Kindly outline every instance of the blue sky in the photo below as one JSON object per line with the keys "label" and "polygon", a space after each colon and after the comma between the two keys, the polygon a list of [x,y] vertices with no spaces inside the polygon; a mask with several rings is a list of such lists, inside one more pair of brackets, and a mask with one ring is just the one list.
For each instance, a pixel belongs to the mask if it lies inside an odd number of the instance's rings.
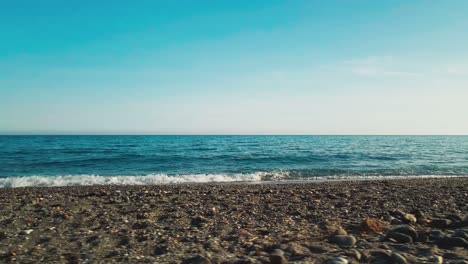
{"label": "blue sky", "polygon": [[468,134],[468,33],[468,1],[460,0],[438,1],[308,1],[49,1],[17,1],[0,1],[0,134],[70,134],[86,134]]}

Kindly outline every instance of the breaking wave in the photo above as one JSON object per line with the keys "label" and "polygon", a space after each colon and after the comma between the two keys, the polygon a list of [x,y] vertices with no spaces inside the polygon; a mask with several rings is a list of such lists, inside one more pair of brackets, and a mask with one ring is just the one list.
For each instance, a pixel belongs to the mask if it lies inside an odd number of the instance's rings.
{"label": "breaking wave", "polygon": [[72,175],[50,176],[26,176],[8,177],[0,178],[0,188],[31,187],[75,186],[108,185],[153,185],[170,184],[193,183],[249,183],[272,182],[304,182],[323,181],[346,180],[378,180],[420,178],[436,178],[459,177],[466,177],[466,175],[393,175],[384,175],[380,176],[376,175],[369,176],[359,175],[341,175],[302,177],[293,172],[282,171],[276,172],[261,172],[233,174],[191,174],[177,175],[159,174],[137,175],[121,175],[113,176],[91,175]]}

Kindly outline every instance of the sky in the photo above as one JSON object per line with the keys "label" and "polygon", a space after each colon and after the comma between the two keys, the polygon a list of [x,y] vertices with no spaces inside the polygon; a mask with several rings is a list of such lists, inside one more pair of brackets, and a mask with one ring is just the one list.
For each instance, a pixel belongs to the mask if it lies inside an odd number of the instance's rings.
{"label": "sky", "polygon": [[102,1],[17,0],[0,2],[0,134],[468,134],[468,0],[431,1],[383,0],[316,1],[312,0],[164,1]]}

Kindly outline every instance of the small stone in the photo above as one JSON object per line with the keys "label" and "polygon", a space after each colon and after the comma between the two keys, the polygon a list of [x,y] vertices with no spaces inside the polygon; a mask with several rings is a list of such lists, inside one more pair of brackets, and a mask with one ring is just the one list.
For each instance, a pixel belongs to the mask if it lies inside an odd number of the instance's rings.
{"label": "small stone", "polygon": [[273,255],[284,256],[284,251],[280,249],[276,249],[270,254]]}
{"label": "small stone", "polygon": [[286,258],[282,255],[276,255],[272,254],[271,256],[270,254],[270,263],[273,264],[287,264],[288,262]]}
{"label": "small stone", "polygon": [[338,245],[343,246],[352,246],[356,243],[357,239],[353,236],[349,235],[336,235],[332,238],[332,242]]}
{"label": "small stone", "polygon": [[434,255],[432,257],[431,255],[428,259],[430,263],[438,264],[442,264],[443,262],[443,258],[442,256]]}
{"label": "small stone", "polygon": [[392,263],[399,264],[406,264],[409,262],[406,259],[406,258],[401,255],[397,253],[392,253],[391,257],[392,261]]}
{"label": "small stone", "polygon": [[417,222],[417,218],[412,214],[404,214],[403,218],[402,220],[406,223],[411,223],[413,224]]}
{"label": "small stone", "polygon": [[203,256],[199,255],[196,256],[188,259],[182,262],[185,264],[211,264],[211,261],[207,258]]}
{"label": "small stone", "polygon": [[321,254],[329,252],[333,250],[334,249],[328,246],[329,245],[321,244],[312,244],[308,246],[309,248],[312,253]]}
{"label": "small stone", "polygon": [[351,257],[359,261],[360,259],[361,261],[362,255],[358,250],[352,249],[346,254],[346,255]]}
{"label": "small stone", "polygon": [[396,218],[390,215],[385,215],[384,217],[383,215],[383,220],[390,223]]}
{"label": "small stone", "polygon": [[446,252],[448,253],[444,253],[443,256],[444,259],[457,259],[461,257],[457,254],[453,252]]}
{"label": "small stone", "polygon": [[414,241],[415,240],[418,238],[418,234],[416,230],[410,226],[406,225],[401,225],[391,230],[390,232],[394,232],[402,234],[404,234],[411,237]]}
{"label": "small stone", "polygon": [[468,240],[468,229],[459,229],[455,230],[453,237],[460,237]]}
{"label": "small stone", "polygon": [[445,228],[451,225],[452,224],[452,220],[448,219],[433,219],[430,224],[432,227],[439,228]]}
{"label": "small stone", "polygon": [[379,219],[375,218],[367,217],[361,224],[361,230],[365,232],[380,233],[382,233],[385,228],[385,224],[381,221]]}
{"label": "small stone", "polygon": [[426,225],[426,224],[430,223],[430,221],[427,217],[423,216],[421,216],[417,218],[417,223],[422,225]]}
{"label": "small stone", "polygon": [[450,214],[452,215],[447,215],[446,218],[451,220],[455,222],[458,221],[462,221],[463,219],[460,215],[454,214]]}
{"label": "small stone", "polygon": [[391,215],[399,218],[403,218],[406,213],[401,210],[398,209],[396,210],[392,212],[391,211]]}
{"label": "small stone", "polygon": [[128,246],[130,243],[130,238],[128,236],[124,235],[120,237],[119,240],[119,245],[122,246]]}
{"label": "small stone", "polygon": [[167,253],[168,251],[166,246],[164,245],[158,245],[160,246],[156,246],[153,252],[156,255],[162,255]]}
{"label": "small stone", "polygon": [[342,257],[336,257],[331,259],[326,262],[328,264],[348,264],[349,262],[346,258]]}
{"label": "small stone", "polygon": [[5,232],[4,231],[0,231],[0,241],[7,238],[7,236]]}
{"label": "small stone", "polygon": [[47,208],[43,207],[39,210],[45,215],[49,215],[50,213],[50,212]]}
{"label": "small stone", "polygon": [[434,240],[440,239],[441,238],[446,237],[446,234],[443,232],[439,230],[434,230],[432,231],[428,234],[429,238],[433,239]]}
{"label": "small stone", "polygon": [[293,255],[300,256],[307,256],[311,255],[311,253],[309,249],[304,247],[297,243],[293,242],[289,244],[288,249]]}
{"label": "small stone", "polygon": [[466,220],[459,221],[452,223],[452,225],[450,226],[457,228],[461,228],[468,227],[468,219],[464,219]]}
{"label": "small stone", "polygon": [[372,264],[387,264],[392,263],[391,258],[391,253],[386,250],[374,250],[370,252],[370,253],[372,257],[370,258],[368,258]]}
{"label": "small stone", "polygon": [[392,263],[386,258],[382,257],[377,257],[379,258],[373,259],[374,260],[370,263],[373,264],[388,264]]}
{"label": "small stone", "polygon": [[403,243],[412,243],[413,241],[412,237],[411,237],[407,235],[396,232],[390,232],[387,234],[387,238],[395,240],[396,242]]}
{"label": "small stone", "polygon": [[448,249],[456,247],[459,247],[468,248],[468,241],[462,238],[458,237],[443,237],[445,238],[441,238],[436,241],[437,246],[444,249]]}
{"label": "small stone", "polygon": [[22,230],[18,233],[21,235],[29,235],[30,234],[35,230],[31,229],[26,229],[28,230]]}
{"label": "small stone", "polygon": [[393,225],[400,225],[404,223],[402,220],[396,218],[392,220],[391,223]]}
{"label": "small stone", "polygon": [[423,243],[429,242],[429,237],[425,232],[422,232],[418,233],[418,236],[417,241],[420,242],[425,242]]}
{"label": "small stone", "polygon": [[191,225],[196,227],[200,227],[207,222],[208,222],[208,218],[207,220],[206,218],[201,216],[197,216],[197,217],[192,218],[191,223]]}
{"label": "small stone", "polygon": [[333,235],[348,235],[347,231],[342,228],[339,228],[335,230]]}

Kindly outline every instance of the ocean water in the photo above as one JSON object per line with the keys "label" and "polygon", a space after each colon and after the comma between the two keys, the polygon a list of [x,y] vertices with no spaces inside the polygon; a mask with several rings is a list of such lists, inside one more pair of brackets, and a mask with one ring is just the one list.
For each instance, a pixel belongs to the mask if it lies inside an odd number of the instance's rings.
{"label": "ocean water", "polygon": [[273,181],[387,178],[404,177],[443,177],[468,175],[468,136],[0,136],[0,187],[84,185],[105,184],[153,184],[199,182],[250,182]]}

